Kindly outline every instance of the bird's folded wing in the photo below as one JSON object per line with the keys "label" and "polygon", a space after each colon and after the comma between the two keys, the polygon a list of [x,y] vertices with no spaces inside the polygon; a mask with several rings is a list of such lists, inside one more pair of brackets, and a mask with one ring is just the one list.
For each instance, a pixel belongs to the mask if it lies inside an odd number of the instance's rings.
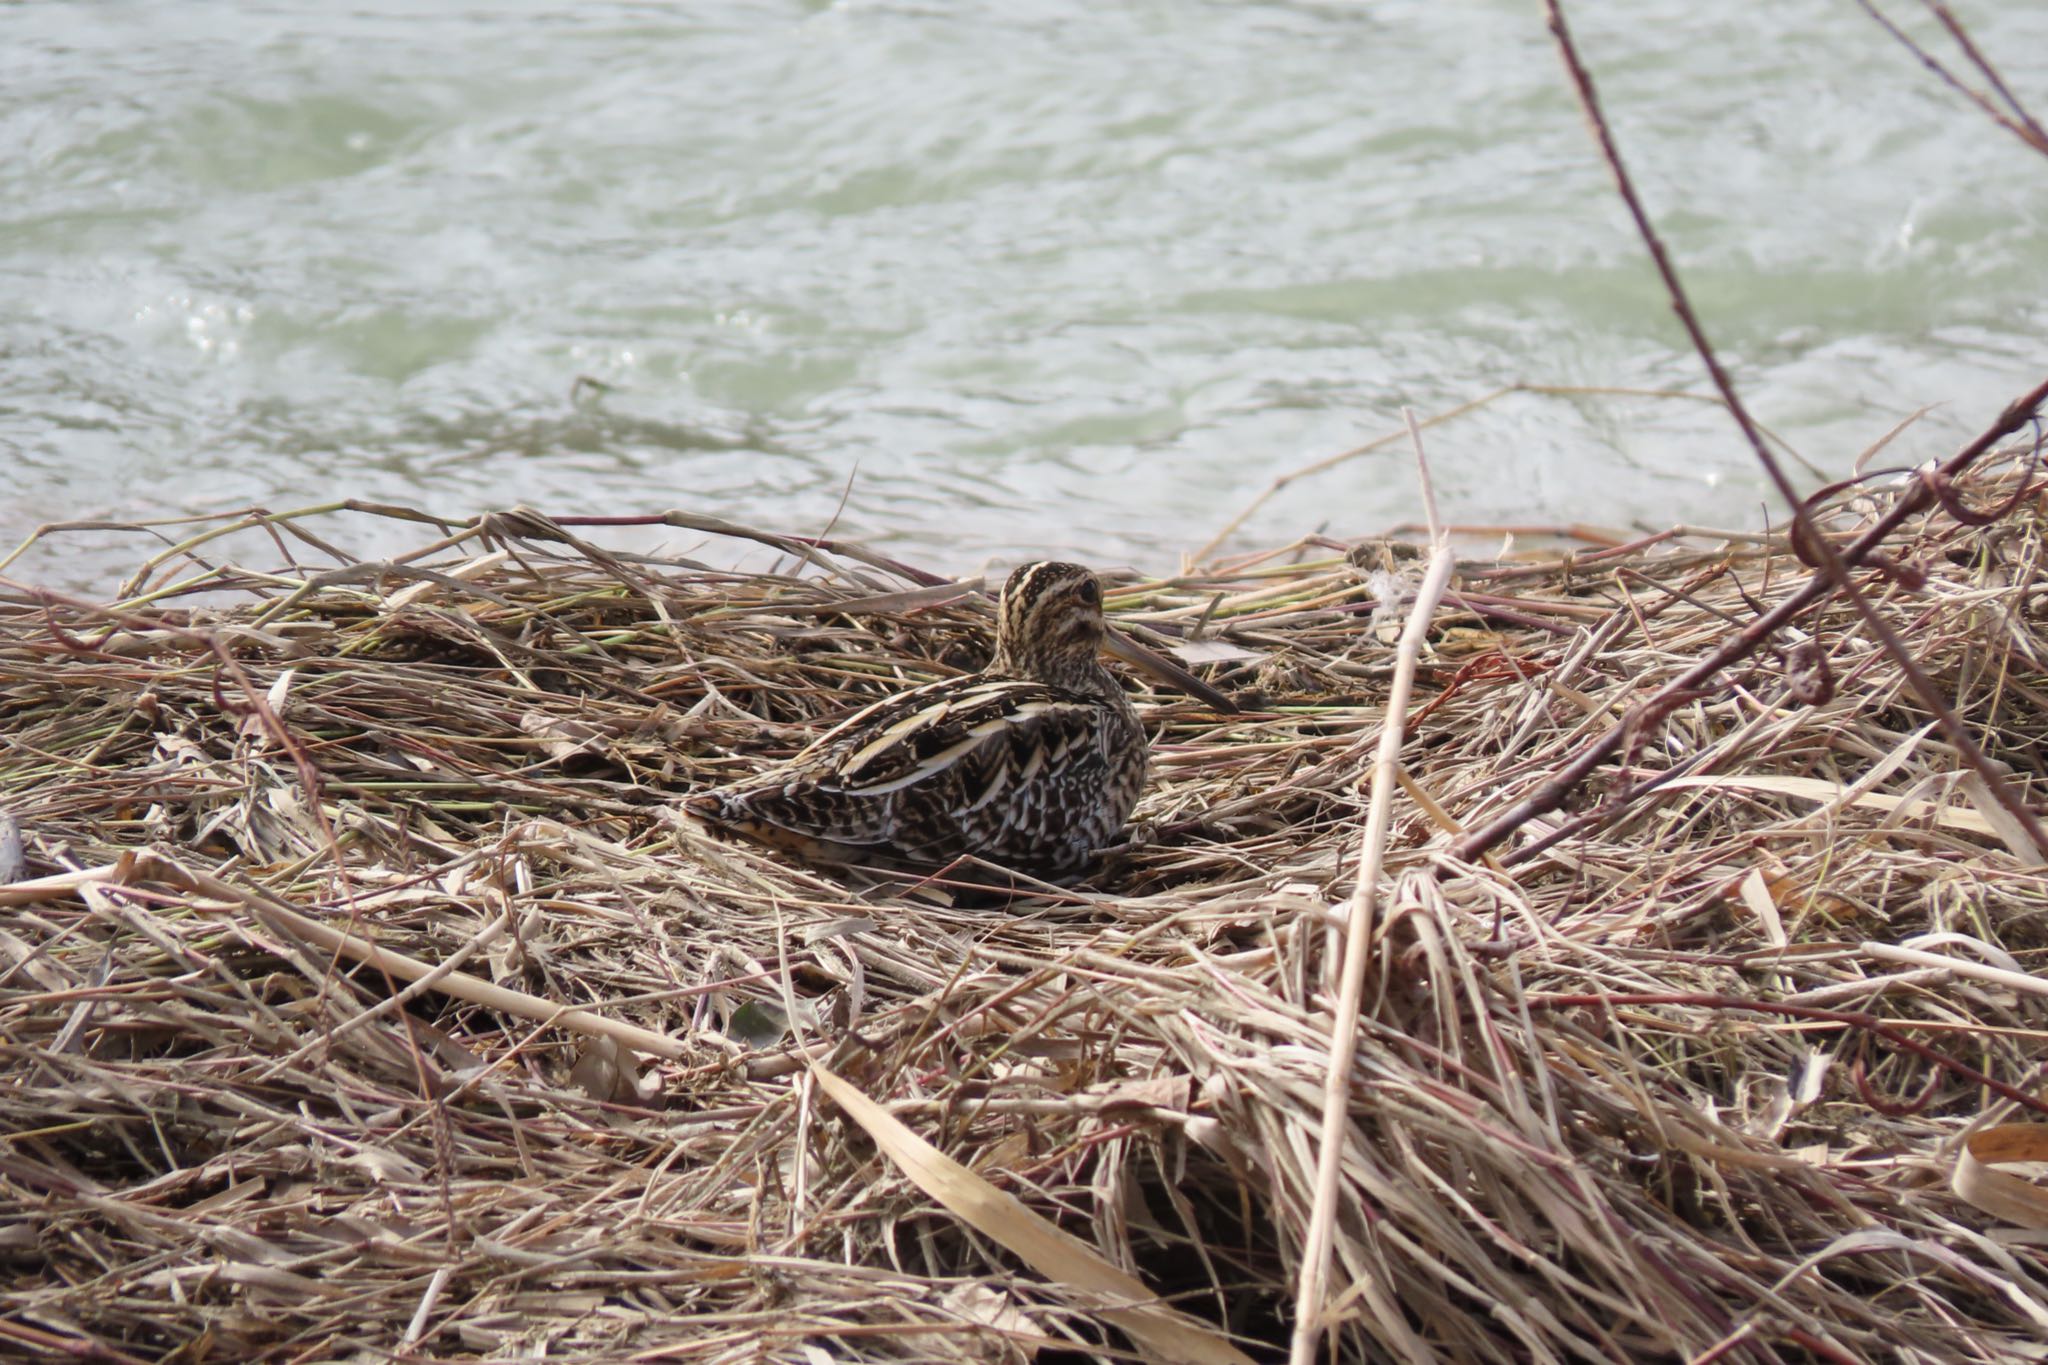
{"label": "bird's folded wing", "polygon": [[1027,782],[1048,764],[1058,767],[1087,759],[1075,746],[1099,751],[1104,739],[1103,707],[1040,684],[1014,680],[997,680],[925,695],[906,694],[895,707],[876,708],[826,739],[813,759],[812,774],[820,787],[855,795],[879,796],[916,787],[948,788],[950,802],[965,811],[998,799],[1010,784]]}
{"label": "bird's folded wing", "polygon": [[885,699],[841,723],[792,760],[732,786],[691,798],[690,807],[704,817],[776,842],[785,834],[842,849],[882,849],[917,861],[939,862],[970,850],[1000,850],[1018,832],[1063,833],[1101,794],[1109,780],[1112,714],[1106,705],[1032,681],[954,679]]}

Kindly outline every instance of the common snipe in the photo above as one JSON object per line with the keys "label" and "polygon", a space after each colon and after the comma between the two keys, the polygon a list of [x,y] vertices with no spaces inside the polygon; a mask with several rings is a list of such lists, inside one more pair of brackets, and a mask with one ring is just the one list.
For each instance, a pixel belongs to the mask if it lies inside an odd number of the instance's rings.
{"label": "common snipe", "polygon": [[1143,787],[1148,757],[1146,736],[1124,691],[1098,658],[1105,648],[1223,709],[1236,709],[1213,688],[1107,627],[1098,580],[1089,570],[1069,563],[1041,562],[1017,568],[1001,592],[995,656],[981,673],[942,680],[884,699],[839,724],[795,757],[750,778],[688,799],[690,810],[717,825],[829,860],[869,855],[935,868],[969,853],[1010,870],[1051,877],[1072,873],[1122,829]]}

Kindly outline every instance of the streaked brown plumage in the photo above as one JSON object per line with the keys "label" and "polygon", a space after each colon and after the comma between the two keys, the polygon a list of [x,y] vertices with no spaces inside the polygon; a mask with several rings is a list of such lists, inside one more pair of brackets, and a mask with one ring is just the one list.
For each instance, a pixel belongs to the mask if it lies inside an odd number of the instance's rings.
{"label": "streaked brown plumage", "polygon": [[968,853],[1013,870],[1054,877],[1073,872],[1121,830],[1143,786],[1148,759],[1146,737],[1123,690],[1098,658],[1105,645],[1156,668],[1226,707],[1213,690],[1107,630],[1096,576],[1078,565],[1044,561],[1016,569],[1002,590],[995,657],[981,673],[935,682],[885,699],[841,723],[793,758],[750,779],[688,799],[689,809],[716,824],[821,857],[875,856],[933,868]]}

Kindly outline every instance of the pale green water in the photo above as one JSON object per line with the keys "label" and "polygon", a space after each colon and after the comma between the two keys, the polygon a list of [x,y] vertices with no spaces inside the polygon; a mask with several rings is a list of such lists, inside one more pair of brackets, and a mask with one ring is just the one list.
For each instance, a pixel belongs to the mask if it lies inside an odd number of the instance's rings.
{"label": "pale green water", "polygon": [[[782,530],[821,531],[852,482],[837,527],[939,569],[1051,551],[1170,569],[1279,473],[1387,430],[1405,402],[1427,415],[1511,382],[1703,388],[1579,121],[1533,2],[1375,3],[696,4],[533,6],[385,12],[184,3],[0,8],[0,540],[43,521],[376,497],[456,515],[522,501],[562,515],[694,508]],[[1830,472],[1919,404],[1946,404],[1902,444],[1901,459],[1943,452],[2048,371],[2048,163],[1989,127],[1843,0],[1732,4],[1605,0],[1571,10],[1629,154],[1706,316],[1760,416]],[[1704,406],[1514,395],[1432,441],[1446,509],[1465,521],[1758,522],[1762,487],[1727,423]],[[1417,513],[1405,452],[1305,479],[1267,507],[1236,543],[1373,532]],[[1961,13],[2039,114],[2048,115],[2048,6],[2036,0],[1962,0]],[[47,583],[103,586],[146,551],[138,541],[82,536],[11,571]],[[613,386],[596,403],[569,401],[579,374]]]}

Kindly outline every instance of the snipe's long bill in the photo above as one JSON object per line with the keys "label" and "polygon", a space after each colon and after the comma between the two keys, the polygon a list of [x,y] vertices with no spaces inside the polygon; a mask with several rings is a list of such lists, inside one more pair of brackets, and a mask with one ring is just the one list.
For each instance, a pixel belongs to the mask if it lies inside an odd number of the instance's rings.
{"label": "snipe's long bill", "polygon": [[1107,627],[1098,579],[1081,565],[1043,561],[1017,568],[1001,591],[995,656],[981,673],[934,682],[885,699],[842,722],[789,761],[732,785],[688,798],[688,809],[715,824],[828,861],[870,857],[938,868],[965,854],[1039,877],[1072,874],[1121,831],[1144,785],[1148,758],[1147,740],[1125,692],[1099,658],[1105,649],[1223,711],[1237,710],[1228,698],[1183,669]]}

